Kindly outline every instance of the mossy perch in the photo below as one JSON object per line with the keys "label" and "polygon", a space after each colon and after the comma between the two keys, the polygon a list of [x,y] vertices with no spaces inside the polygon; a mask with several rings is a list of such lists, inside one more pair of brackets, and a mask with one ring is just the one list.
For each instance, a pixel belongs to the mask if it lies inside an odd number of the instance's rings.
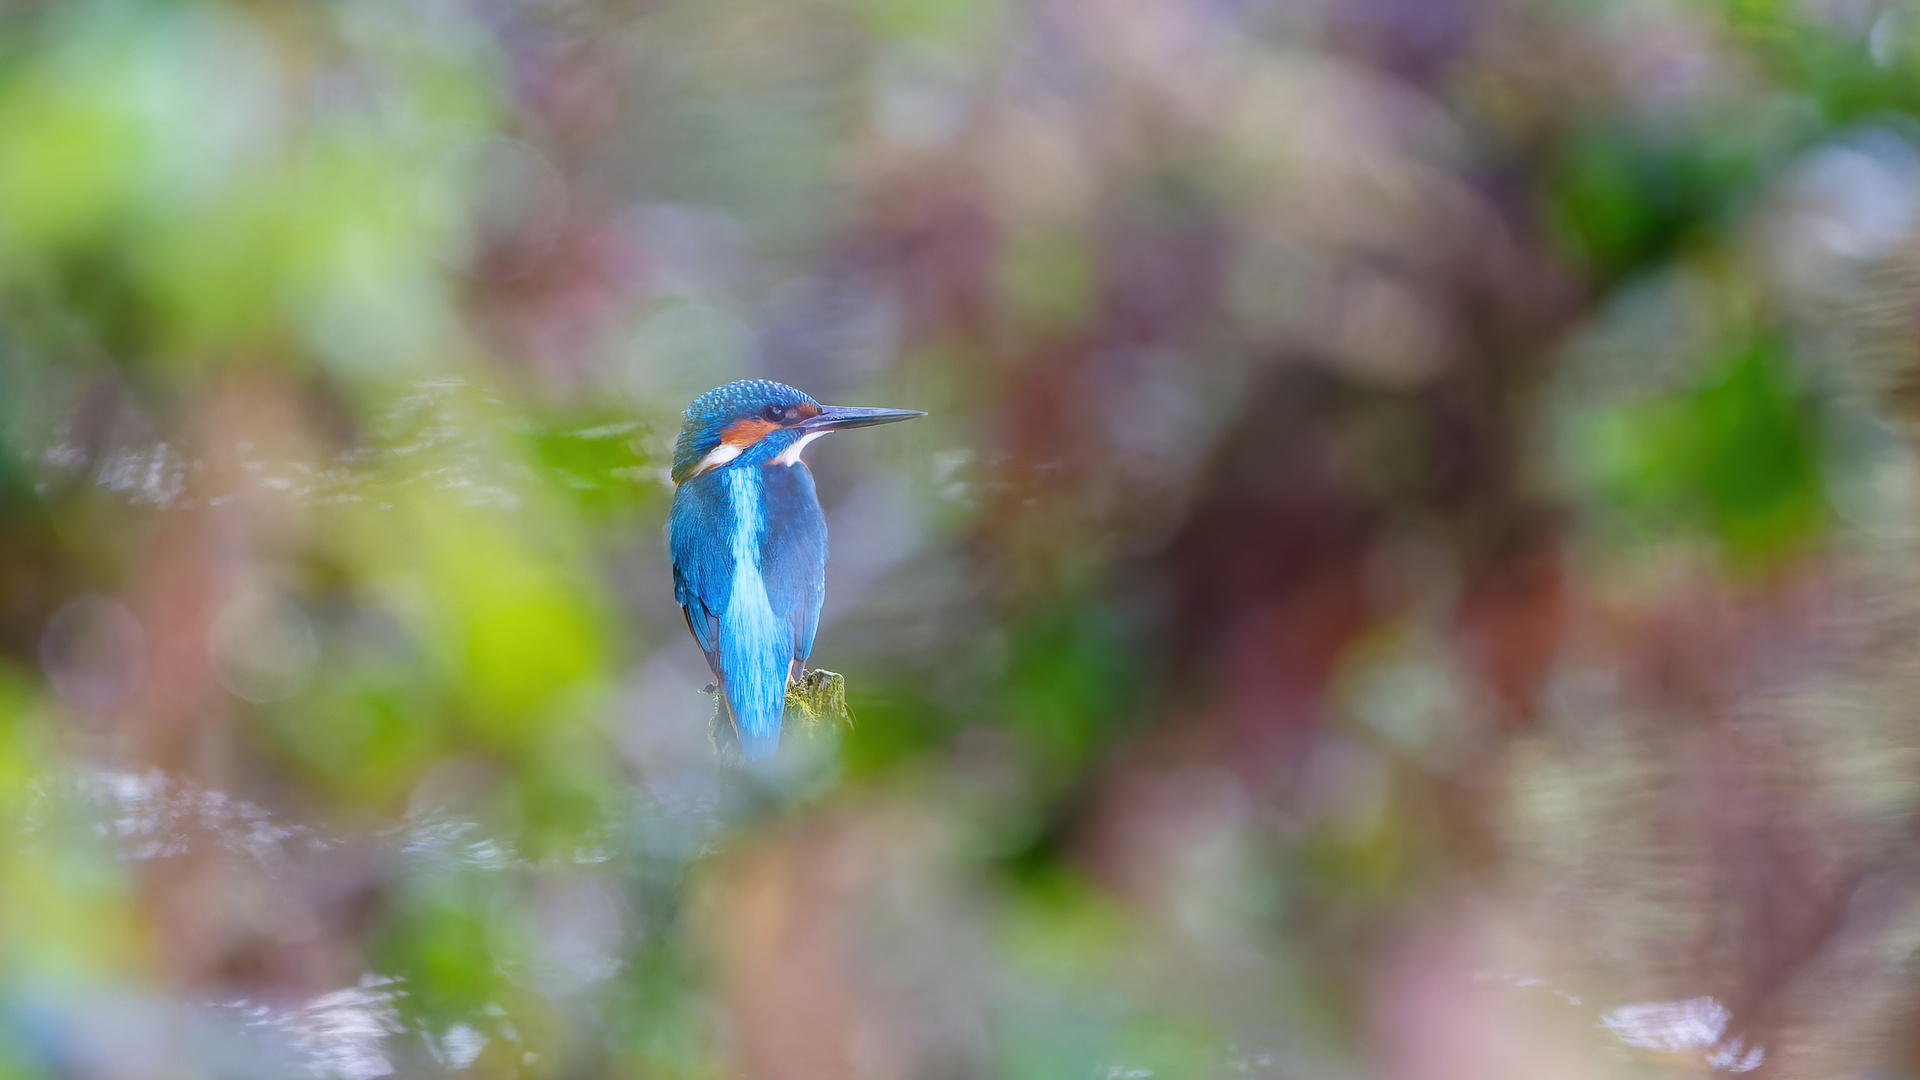
{"label": "mossy perch", "polygon": [[[785,699],[785,722],[797,724],[811,730],[822,724],[843,724],[850,729],[854,726],[854,716],[846,700],[844,675],[814,668],[788,684]],[[714,696],[714,711],[710,721],[710,733],[715,750],[722,753],[739,753],[738,737],[719,697],[716,684],[709,684],[702,691]]]}
{"label": "mossy perch", "polygon": [[810,728],[820,724],[842,724],[851,729],[854,725],[854,717],[847,703],[844,678],[841,674],[821,669],[805,671],[801,678],[788,684],[785,700],[787,720],[796,720]]}

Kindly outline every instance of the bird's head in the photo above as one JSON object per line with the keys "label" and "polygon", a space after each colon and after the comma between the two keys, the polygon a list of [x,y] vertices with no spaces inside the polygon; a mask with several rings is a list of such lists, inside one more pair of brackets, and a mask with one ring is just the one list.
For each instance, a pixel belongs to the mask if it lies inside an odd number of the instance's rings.
{"label": "bird's head", "polygon": [[725,384],[698,397],[686,408],[676,445],[672,478],[677,484],[714,468],[798,461],[799,452],[813,439],[835,430],[894,422],[926,415],[919,411],[823,405],[792,386],[765,380],[743,380]]}

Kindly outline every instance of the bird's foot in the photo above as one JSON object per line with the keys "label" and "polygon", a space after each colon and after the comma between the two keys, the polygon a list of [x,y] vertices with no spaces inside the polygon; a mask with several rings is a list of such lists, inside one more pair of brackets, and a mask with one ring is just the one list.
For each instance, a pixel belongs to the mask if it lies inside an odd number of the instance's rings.
{"label": "bird's foot", "polygon": [[807,726],[822,724],[843,724],[849,728],[854,727],[854,717],[846,701],[845,680],[839,673],[817,669],[803,672],[801,677],[788,683],[785,702],[788,714]]}
{"label": "bird's foot", "polygon": [[717,695],[717,684],[710,684],[703,692],[713,697],[713,709],[709,721],[709,734],[711,743],[716,753],[725,758],[737,756],[740,750],[737,733],[723,700]]}

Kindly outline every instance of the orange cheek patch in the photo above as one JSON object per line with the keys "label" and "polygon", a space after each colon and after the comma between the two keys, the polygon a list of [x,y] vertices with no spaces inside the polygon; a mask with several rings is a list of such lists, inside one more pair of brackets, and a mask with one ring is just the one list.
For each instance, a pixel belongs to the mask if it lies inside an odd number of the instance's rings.
{"label": "orange cheek patch", "polygon": [[767,434],[781,425],[760,419],[746,419],[735,422],[722,430],[720,442],[724,445],[745,448],[756,443]]}

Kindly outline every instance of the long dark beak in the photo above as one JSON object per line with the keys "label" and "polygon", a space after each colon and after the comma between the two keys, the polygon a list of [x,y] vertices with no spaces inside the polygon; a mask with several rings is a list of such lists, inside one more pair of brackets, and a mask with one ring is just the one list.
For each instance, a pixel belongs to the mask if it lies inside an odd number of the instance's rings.
{"label": "long dark beak", "polygon": [[802,421],[794,426],[807,431],[828,431],[871,426],[902,421],[926,415],[920,411],[878,408],[869,408],[834,406],[824,406],[820,414]]}

